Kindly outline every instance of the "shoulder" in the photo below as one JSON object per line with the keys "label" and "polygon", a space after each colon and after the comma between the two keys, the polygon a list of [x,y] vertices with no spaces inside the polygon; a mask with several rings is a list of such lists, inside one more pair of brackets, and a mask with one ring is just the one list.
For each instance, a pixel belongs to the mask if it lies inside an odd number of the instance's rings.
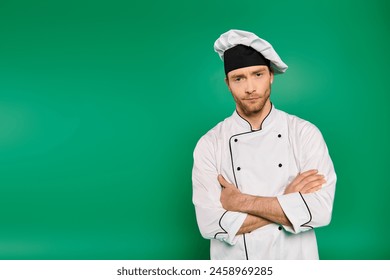
{"label": "shoulder", "polygon": [[310,142],[311,140],[317,141],[323,138],[321,132],[317,126],[310,122],[295,115],[284,112],[285,111],[278,110],[279,115],[286,121],[288,129],[290,136],[304,143]]}
{"label": "shoulder", "polygon": [[321,133],[317,126],[310,122],[295,115],[290,114],[282,111],[279,111],[284,114],[290,130],[295,131],[295,132],[300,134],[301,135],[306,135],[314,133]]}
{"label": "shoulder", "polygon": [[281,111],[284,116],[287,123],[289,134],[290,140],[302,147],[313,148],[318,146],[322,146],[326,145],[323,137],[321,132],[317,126],[310,122],[295,115],[290,114]]}

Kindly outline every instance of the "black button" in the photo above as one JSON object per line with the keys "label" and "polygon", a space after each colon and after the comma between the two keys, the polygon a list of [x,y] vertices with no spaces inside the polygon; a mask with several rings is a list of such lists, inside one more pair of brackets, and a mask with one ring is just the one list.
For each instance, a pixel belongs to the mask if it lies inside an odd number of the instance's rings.
{"label": "black button", "polygon": [[281,167],[282,167],[282,164],[280,162],[278,166]]}
{"label": "black button", "polygon": [[242,169],[239,167],[237,167],[237,170],[240,171]]}
{"label": "black button", "polygon": [[278,134],[278,137],[281,138],[283,136],[280,134]]}
{"label": "black button", "polygon": [[282,230],[282,226],[279,226],[278,229],[281,230]]}
{"label": "black button", "polygon": [[234,142],[237,142],[238,140],[239,139],[234,139]]}

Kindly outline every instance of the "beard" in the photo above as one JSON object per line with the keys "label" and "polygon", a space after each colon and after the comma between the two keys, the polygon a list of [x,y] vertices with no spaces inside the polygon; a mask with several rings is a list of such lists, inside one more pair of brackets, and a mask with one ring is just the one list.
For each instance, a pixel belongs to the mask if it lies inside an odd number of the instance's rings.
{"label": "beard", "polygon": [[270,99],[270,95],[266,93],[263,97],[259,96],[250,96],[244,99],[239,99],[241,100],[235,99],[238,111],[242,113],[245,116],[250,117],[255,116],[261,113],[266,105],[268,104]]}

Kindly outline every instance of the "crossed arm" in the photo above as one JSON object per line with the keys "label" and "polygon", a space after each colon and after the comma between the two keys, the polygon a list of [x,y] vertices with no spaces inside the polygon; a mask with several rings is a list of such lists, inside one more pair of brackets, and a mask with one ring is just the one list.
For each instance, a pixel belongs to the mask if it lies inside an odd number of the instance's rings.
{"label": "crossed arm", "polygon": [[[275,223],[290,226],[292,225],[286,216],[276,197],[265,197],[249,195],[240,192],[236,186],[226,181],[222,175],[218,175],[218,180],[222,188],[220,200],[224,209],[229,211],[233,211],[247,213],[248,215],[237,234],[247,233],[270,223]],[[308,171],[298,174],[295,178],[286,188],[284,194],[299,192],[302,194],[315,192],[320,189],[325,182],[326,182],[323,175],[319,174],[317,170],[308,170]]]}

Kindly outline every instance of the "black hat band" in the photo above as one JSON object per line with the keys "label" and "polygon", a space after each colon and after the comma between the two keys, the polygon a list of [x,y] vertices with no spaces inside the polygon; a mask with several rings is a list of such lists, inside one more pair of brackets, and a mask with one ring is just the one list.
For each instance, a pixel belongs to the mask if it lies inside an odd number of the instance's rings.
{"label": "black hat band", "polygon": [[270,61],[263,56],[262,54],[250,47],[243,45],[237,45],[229,49],[224,52],[224,64],[225,74],[227,75],[230,71],[241,68],[258,65],[265,65],[270,67]]}

